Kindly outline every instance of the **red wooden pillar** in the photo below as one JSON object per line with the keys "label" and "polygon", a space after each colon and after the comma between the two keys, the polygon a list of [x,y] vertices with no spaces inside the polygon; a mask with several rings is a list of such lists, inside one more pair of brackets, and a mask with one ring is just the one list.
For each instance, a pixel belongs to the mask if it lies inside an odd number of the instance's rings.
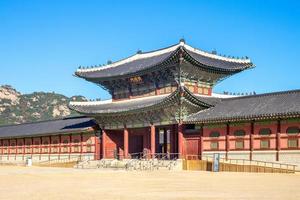
{"label": "red wooden pillar", "polygon": [[279,161],[280,158],[279,153],[281,149],[280,143],[281,141],[280,142],[281,138],[280,136],[281,132],[281,123],[280,118],[277,122],[277,126],[276,141],[276,161]]}
{"label": "red wooden pillar", "polygon": [[9,161],[10,155],[10,139],[8,139],[8,156],[7,157]]}
{"label": "red wooden pillar", "polygon": [[201,161],[203,157],[203,125],[201,126],[200,135],[200,150],[199,151]]}
{"label": "red wooden pillar", "polygon": [[155,144],[155,140],[156,142],[155,135],[155,126],[152,124],[151,123],[150,130],[150,134],[151,140],[150,138],[151,148],[150,146],[151,151],[151,155],[154,159],[155,155],[155,147],[156,149]]}
{"label": "red wooden pillar", "polygon": [[102,143],[102,159],[105,159],[106,157],[106,146],[107,134],[104,128],[102,130],[102,141],[101,139]]}
{"label": "red wooden pillar", "polygon": [[25,138],[23,138],[23,159],[24,161],[25,153]]}
{"label": "red wooden pillar", "polygon": [[53,137],[49,136],[49,147],[48,156],[48,160],[50,160],[51,156],[51,151],[52,147],[51,142],[52,144],[52,138]]}
{"label": "red wooden pillar", "polygon": [[178,128],[178,148],[179,158],[183,158],[184,157],[183,152],[184,154],[183,149],[183,124],[180,122],[179,121]]}
{"label": "red wooden pillar", "polygon": [[69,142],[69,160],[71,158],[72,146],[72,136],[70,133],[69,138],[70,141]]}
{"label": "red wooden pillar", "polygon": [[41,160],[42,152],[42,137],[40,137],[40,142],[39,149],[40,157],[39,155],[39,160]]}
{"label": "red wooden pillar", "polygon": [[3,152],[3,140],[0,140],[0,144],[1,150],[0,148],[1,155],[1,159],[0,160],[2,160]]}
{"label": "red wooden pillar", "polygon": [[253,146],[254,142],[253,144],[254,138],[254,122],[251,122],[251,128],[250,137],[250,141],[249,145],[251,146],[249,146],[250,152],[250,160],[254,159],[253,158]]}
{"label": "red wooden pillar", "polygon": [[128,152],[129,144],[129,135],[128,130],[126,126],[124,126],[124,157],[125,159],[128,158],[128,154],[129,150]]}
{"label": "red wooden pillar", "polygon": [[61,135],[59,135],[59,145],[58,158],[60,161],[61,151],[61,143],[62,145]]}
{"label": "red wooden pillar", "polygon": [[230,129],[229,123],[227,123],[226,126],[226,134],[225,138],[226,137],[225,146],[226,152],[225,157],[226,161],[228,158],[228,154],[230,147],[229,146],[230,142],[229,144]]}
{"label": "red wooden pillar", "polygon": [[[80,160],[82,160],[83,148],[83,135],[84,134],[80,133]],[[96,153],[97,151],[96,150],[98,149],[95,149]],[[95,141],[96,143],[97,145],[97,141]]]}
{"label": "red wooden pillar", "polygon": [[96,134],[95,137],[95,155],[94,153],[95,157],[94,155],[95,160],[99,160],[100,158],[100,147],[101,149],[100,144],[100,139]]}
{"label": "red wooden pillar", "polygon": [[31,157],[33,160],[34,149],[34,145],[33,147],[34,141],[33,136],[31,139]]}

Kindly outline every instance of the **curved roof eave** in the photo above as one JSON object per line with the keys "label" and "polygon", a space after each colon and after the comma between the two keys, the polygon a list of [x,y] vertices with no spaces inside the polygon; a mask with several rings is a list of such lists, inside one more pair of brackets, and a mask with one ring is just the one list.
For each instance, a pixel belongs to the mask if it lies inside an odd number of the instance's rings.
{"label": "curved roof eave", "polygon": [[[79,69],[75,72],[76,76],[83,78],[87,80],[106,79],[111,79],[115,77],[122,76],[131,76],[133,75],[157,66],[167,61],[176,53],[179,48],[182,48],[196,64],[205,69],[218,71],[223,72],[238,72],[248,68],[254,67],[254,66],[250,59],[246,59],[230,58],[218,55],[200,50],[192,47],[188,45],[181,41],[180,43],[166,48],[144,53],[139,53],[122,60],[116,62],[102,67],[98,67],[86,69]],[[114,72],[114,74],[110,75],[109,71],[114,70],[121,67],[126,68],[124,65],[129,65],[129,63],[138,62],[136,61],[140,61],[139,66],[136,66],[134,70],[124,70],[123,68],[123,72],[118,73]],[[212,64],[209,66],[209,62],[203,63],[198,59],[203,58],[202,60],[208,60],[223,64],[225,67],[219,67]],[[159,57],[163,55],[163,54],[167,54],[167,56],[163,57],[156,62],[154,57]],[[141,62],[151,58],[155,61],[149,62],[147,67],[147,62]],[[102,75],[91,76],[91,74],[101,73],[101,71]],[[233,66],[233,68],[227,67],[226,66],[227,64]],[[130,66],[131,69],[135,67],[132,66]],[[105,71],[108,73],[103,73]],[[145,64],[145,66],[141,65]]]}

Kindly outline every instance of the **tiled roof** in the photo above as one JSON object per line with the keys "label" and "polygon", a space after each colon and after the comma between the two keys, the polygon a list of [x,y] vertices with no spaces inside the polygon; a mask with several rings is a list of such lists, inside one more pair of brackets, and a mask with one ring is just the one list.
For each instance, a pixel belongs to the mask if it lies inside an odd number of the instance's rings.
{"label": "tiled roof", "polygon": [[98,114],[115,113],[124,112],[134,110],[151,106],[157,104],[161,102],[165,99],[167,95],[159,95],[157,96],[147,97],[134,99],[126,100],[119,101],[106,103],[99,102],[70,102],[69,107],[74,110],[80,113],[87,114]]}
{"label": "tiled roof", "polygon": [[[178,94],[179,90],[178,89],[171,94],[167,95],[158,95],[149,97],[145,97],[133,99],[105,103],[99,102],[70,102],[69,108],[83,114],[109,114],[125,112],[132,111],[140,111],[140,109],[143,109],[158,105],[165,102],[166,103],[171,101]],[[194,95],[190,92],[189,92],[187,88],[183,87],[184,92],[188,95],[190,99],[194,98],[197,104],[202,105],[205,107],[209,107],[216,104],[219,100],[216,98],[212,97],[198,96]]]}
{"label": "tiled roof", "polygon": [[76,74],[77,75],[81,77],[88,78],[102,78],[120,76],[127,74],[131,74],[151,67],[159,64],[165,60],[173,54],[173,52],[168,52],[156,56],[140,59],[133,60],[133,61],[121,64],[116,67],[105,68],[98,70],[87,72],[83,72],[77,71]]}
{"label": "tiled roof", "polygon": [[33,136],[39,136],[55,134],[60,134],[73,132],[84,131],[88,129],[97,125],[95,121],[93,119],[85,117],[74,117],[72,118],[67,118],[55,120],[44,121],[29,123],[20,124],[16,125],[0,126],[0,138],[20,137]]}
{"label": "tiled roof", "polygon": [[197,122],[201,123],[212,122],[229,121],[233,121],[253,119],[261,119],[281,117],[289,117],[300,116],[300,90],[294,90],[288,91],[271,93],[249,96],[239,97],[224,99],[214,107],[209,108],[198,112],[189,116],[185,120],[186,123]]}
{"label": "tiled roof", "polygon": [[182,55],[188,59],[191,59],[200,66],[212,70],[222,71],[237,72],[248,68],[253,66],[252,62],[248,58],[244,59],[230,58],[223,56],[217,55],[194,48],[182,42],[178,44],[162,49],[150,52],[143,53],[139,53],[125,59],[113,63],[105,66],[101,66],[93,68],[79,69],[74,73],[78,76],[87,79],[101,79],[106,78],[126,75],[135,73],[154,67],[158,66],[174,57],[178,57],[179,48],[186,52]]}

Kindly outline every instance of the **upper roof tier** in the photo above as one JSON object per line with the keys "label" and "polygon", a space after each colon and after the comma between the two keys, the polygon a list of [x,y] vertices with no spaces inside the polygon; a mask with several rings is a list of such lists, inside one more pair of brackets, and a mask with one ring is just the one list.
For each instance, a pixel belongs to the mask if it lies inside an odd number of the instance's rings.
{"label": "upper roof tier", "polygon": [[197,66],[206,70],[211,70],[220,73],[232,74],[246,69],[252,67],[253,65],[250,59],[246,58],[231,58],[223,56],[218,55],[194,48],[186,44],[185,44],[184,40],[179,40],[181,41],[177,44],[166,48],[144,53],[140,52],[134,55],[127,58],[104,66],[100,66],[91,68],[80,68],[74,73],[78,76],[87,79],[94,80],[92,79],[102,80],[114,78],[122,76],[130,76],[136,75],[140,72],[166,64],[175,59],[179,64],[179,57],[181,56],[193,64]]}

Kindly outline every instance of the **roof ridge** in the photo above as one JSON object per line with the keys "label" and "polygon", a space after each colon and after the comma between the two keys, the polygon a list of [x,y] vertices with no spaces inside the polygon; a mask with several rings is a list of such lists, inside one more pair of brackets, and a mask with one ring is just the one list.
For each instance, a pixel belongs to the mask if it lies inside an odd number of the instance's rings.
{"label": "roof ridge", "polygon": [[183,47],[187,50],[197,54],[201,54],[203,56],[210,57],[214,59],[225,61],[231,62],[246,63],[252,63],[250,59],[251,58],[245,57],[247,58],[240,57],[242,58],[232,58],[216,54],[214,54],[208,51],[204,50],[203,50],[200,48],[193,47],[187,44],[184,44]]}
{"label": "roof ridge", "polygon": [[225,101],[230,100],[240,99],[249,98],[255,98],[257,97],[272,96],[284,94],[296,93],[300,93],[300,89],[296,89],[294,90],[289,90],[281,91],[271,92],[259,94],[251,95],[237,97],[225,98],[221,99]]}
{"label": "roof ridge", "polygon": [[86,116],[81,115],[83,116],[73,116],[58,118],[46,120],[35,121],[33,122],[28,122],[17,124],[16,124],[0,125],[0,128],[5,127],[17,126],[31,124],[35,124],[47,122],[57,121],[62,120],[73,119],[84,118],[89,118]]}
{"label": "roof ridge", "polygon": [[[80,69],[78,68],[75,73],[76,75],[82,73],[97,71],[109,68],[115,67],[119,66],[117,64],[121,62],[126,62],[124,61],[129,60],[128,62],[130,62],[130,60],[128,59],[132,58],[140,56],[138,55],[144,56],[148,54],[154,53],[157,52],[162,51],[173,48],[177,46],[180,46],[181,43],[176,43],[176,44],[166,47],[150,51],[146,52],[136,53],[132,55],[119,60],[103,66],[99,66],[92,68],[84,69]],[[136,60],[140,59],[144,59],[142,57],[140,58],[136,58]],[[153,57],[157,55],[151,55],[153,56],[149,56],[149,57]],[[164,52],[160,54],[168,53],[169,52]],[[172,50],[175,51],[176,51],[176,49]],[[116,65],[118,66],[113,66]]]}

